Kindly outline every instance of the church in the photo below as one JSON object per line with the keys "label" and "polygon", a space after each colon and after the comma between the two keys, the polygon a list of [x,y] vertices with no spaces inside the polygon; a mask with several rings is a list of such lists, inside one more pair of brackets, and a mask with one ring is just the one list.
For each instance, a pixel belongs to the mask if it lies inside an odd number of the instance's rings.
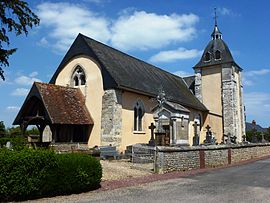
{"label": "church", "polygon": [[[36,125],[39,129],[41,142],[62,143],[84,143],[90,147],[97,146],[116,146],[119,151],[123,152],[127,146],[138,143],[148,143],[151,137],[151,131],[148,127],[154,124],[157,128],[162,128],[168,135],[170,145],[195,145],[202,144],[206,137],[206,133],[211,126],[211,132],[217,143],[222,143],[226,137],[234,136],[237,142],[241,142],[245,133],[245,122],[241,75],[242,68],[235,62],[227,45],[222,39],[222,35],[216,22],[211,35],[211,39],[206,47],[200,60],[194,67],[194,76],[182,78],[81,34],[78,35],[55,72],[49,83],[43,83],[35,82],[25,100],[13,124],[20,125],[24,132],[28,125]],[[43,136],[45,131],[50,133],[50,138]]]}

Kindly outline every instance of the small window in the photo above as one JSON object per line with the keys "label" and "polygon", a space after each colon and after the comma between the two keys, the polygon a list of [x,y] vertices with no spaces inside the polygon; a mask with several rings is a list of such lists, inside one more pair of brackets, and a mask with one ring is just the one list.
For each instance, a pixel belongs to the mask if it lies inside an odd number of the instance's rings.
{"label": "small window", "polygon": [[215,53],[215,59],[217,60],[221,59],[221,53],[218,49]]}
{"label": "small window", "polygon": [[143,122],[144,110],[144,106],[142,102],[141,101],[137,101],[135,106],[134,109],[134,131],[143,131]]}
{"label": "small window", "polygon": [[78,86],[79,84],[79,80],[77,76],[74,76],[74,82],[75,86]]}
{"label": "small window", "polygon": [[205,61],[210,61],[210,53],[208,51],[205,55]]}
{"label": "small window", "polygon": [[85,74],[82,68],[83,67],[78,66],[76,67],[71,79],[71,85],[76,87],[77,86],[85,85],[86,83],[86,79]]}

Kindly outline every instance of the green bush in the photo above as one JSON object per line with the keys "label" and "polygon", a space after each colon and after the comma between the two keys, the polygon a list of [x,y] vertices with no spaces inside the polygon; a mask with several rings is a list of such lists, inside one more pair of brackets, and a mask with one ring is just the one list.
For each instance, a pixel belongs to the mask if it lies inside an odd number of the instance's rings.
{"label": "green bush", "polygon": [[56,154],[52,151],[46,150],[38,150],[24,149],[20,151],[12,151],[5,149],[1,149],[0,152],[0,201],[21,200],[30,199],[42,197],[78,193],[98,188],[101,180],[102,174],[101,166],[98,160],[88,155],[78,154]]}
{"label": "green bush", "polygon": [[23,149],[27,146],[27,142],[26,138],[25,138],[21,136],[4,136],[6,137],[1,137],[0,140],[0,146],[5,146],[8,141],[10,141],[12,145],[12,148],[15,150],[19,150]]}

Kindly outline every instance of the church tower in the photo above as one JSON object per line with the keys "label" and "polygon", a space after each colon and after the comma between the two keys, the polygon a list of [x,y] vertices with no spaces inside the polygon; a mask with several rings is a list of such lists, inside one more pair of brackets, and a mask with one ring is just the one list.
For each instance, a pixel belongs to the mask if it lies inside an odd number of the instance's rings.
{"label": "church tower", "polygon": [[236,136],[236,141],[241,143],[243,135],[245,135],[245,123],[242,85],[241,78],[241,74],[242,68],[235,62],[229,49],[225,42],[222,39],[222,34],[218,27],[216,13],[215,14],[215,22],[214,29],[211,35],[211,39],[206,47],[200,60],[194,67],[195,73],[195,96],[209,109],[209,113],[206,119],[204,126],[210,126],[214,135],[219,143],[223,141],[228,136]]}

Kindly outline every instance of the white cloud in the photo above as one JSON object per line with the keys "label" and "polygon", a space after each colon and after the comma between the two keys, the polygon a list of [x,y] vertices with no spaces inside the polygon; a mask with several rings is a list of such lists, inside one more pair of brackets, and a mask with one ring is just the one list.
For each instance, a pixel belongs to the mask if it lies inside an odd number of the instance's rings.
{"label": "white cloud", "polygon": [[18,88],[14,90],[11,94],[13,96],[26,96],[28,94],[29,90],[30,89],[22,88]]}
{"label": "white cloud", "polygon": [[30,72],[29,77],[35,77],[39,74],[37,73],[39,72],[35,71],[31,73]]}
{"label": "white cloud", "polygon": [[47,37],[42,37],[38,43],[37,44],[41,46],[44,46],[45,47],[49,45],[49,43],[47,39],[45,38]]}
{"label": "white cloud", "polygon": [[252,86],[256,84],[256,80],[258,80],[258,78],[263,76],[266,75],[270,74],[270,69],[257,69],[259,70],[254,70],[243,72],[243,85],[246,86]]}
{"label": "white cloud", "polygon": [[33,73],[29,74],[29,76],[22,75],[18,77],[14,80],[15,82],[16,83],[20,85],[26,86],[34,84],[32,83],[35,82],[41,82],[41,80],[35,77],[39,74],[36,72],[31,72]]}
{"label": "white cloud", "polygon": [[108,0],[82,0],[85,2],[93,3],[98,4],[102,4],[110,1]]}
{"label": "white cloud", "polygon": [[[61,3],[43,3],[37,6],[38,11],[37,13],[41,20],[41,26],[45,26],[50,28],[50,34],[48,34],[48,37],[56,41],[53,45],[54,48],[59,51],[65,52],[72,42],[76,36],[80,33],[90,36],[96,39],[106,43],[110,37],[110,33],[108,27],[109,23],[107,19],[77,4]],[[43,38],[47,40],[47,38]]]}
{"label": "white cloud", "polygon": [[248,79],[245,77],[243,77],[242,80],[244,86],[253,86],[255,84],[252,80]]}
{"label": "white cloud", "polygon": [[224,7],[221,7],[217,8],[217,15],[228,16],[235,17],[240,16],[240,14],[235,12],[231,9]]}
{"label": "white cloud", "polygon": [[177,71],[172,74],[182,77],[185,77],[190,76],[195,74],[184,71]]}
{"label": "white cloud", "polygon": [[181,42],[191,40],[196,36],[195,24],[199,21],[199,17],[194,14],[186,14],[180,15],[176,14],[166,15],[159,15],[155,13],[148,13],[144,11],[134,11],[134,8],[125,9],[120,13],[117,19],[111,20],[79,4],[63,3],[42,3],[37,6],[37,13],[41,20],[41,25],[50,29],[50,32],[40,40],[39,44],[41,45],[52,46],[56,51],[65,52],[74,40],[78,33],[84,34],[90,37],[108,44],[109,43],[113,46],[120,49],[125,50],[139,49],[144,50],[163,47],[174,42]]}
{"label": "white cloud", "polygon": [[223,15],[229,15],[233,12],[229,9],[224,7],[220,8],[217,9],[218,14]]}
{"label": "white cloud", "polygon": [[187,50],[189,49],[181,48],[176,49],[178,50],[174,50],[162,51],[155,55],[150,58],[150,61],[153,62],[173,62],[177,60],[189,59],[199,57],[202,55],[202,51],[195,49]]}
{"label": "white cloud", "polygon": [[248,118],[248,120],[252,120],[255,119],[258,123],[265,122],[265,123],[268,122],[268,124],[263,124],[265,125],[269,125],[270,115],[270,93],[262,92],[253,92],[249,93],[244,93],[244,102],[246,107],[246,111]]}
{"label": "white cloud", "polygon": [[135,11],[133,14],[120,16],[114,23],[112,27],[112,36],[111,41],[112,45],[118,48],[125,50],[138,49],[145,50],[153,48],[159,48],[167,45],[173,42],[179,42],[188,41],[194,38],[196,34],[196,30],[194,26],[198,21],[199,17],[193,14],[187,14],[179,15],[175,14],[167,15],[158,15],[154,13],[148,13],[144,11]]}
{"label": "white cloud", "polygon": [[21,107],[15,106],[10,106],[6,107],[6,110],[10,112],[18,112],[20,108]]}
{"label": "white cloud", "polygon": [[250,77],[258,75],[265,75],[270,74],[270,69],[259,69],[261,70],[256,70],[248,71],[244,73],[246,76],[250,76]]}

